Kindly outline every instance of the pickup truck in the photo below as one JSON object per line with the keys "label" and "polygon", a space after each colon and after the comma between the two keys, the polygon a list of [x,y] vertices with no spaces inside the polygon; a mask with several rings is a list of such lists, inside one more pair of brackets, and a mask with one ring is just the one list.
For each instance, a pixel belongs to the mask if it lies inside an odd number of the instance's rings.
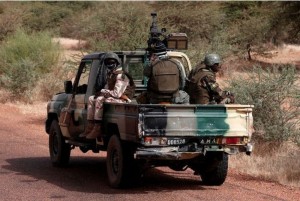
{"label": "pickup truck", "polygon": [[[97,154],[101,151],[107,151],[106,161],[108,182],[111,187],[118,188],[135,185],[145,170],[150,168],[164,166],[176,171],[184,171],[188,168],[192,169],[201,179],[203,185],[222,185],[226,178],[228,167],[228,155],[244,152],[249,155],[252,151],[251,137],[253,129],[252,105],[228,104],[223,105],[169,104],[138,104],[134,98],[130,103],[105,103],[102,127],[103,138],[90,142],[84,141],[77,136],[84,131],[87,121],[87,104],[89,96],[93,95],[93,90],[104,52],[97,52],[83,56],[74,82],[64,81],[65,91],[54,95],[47,105],[47,119],[45,123],[45,129],[49,137],[49,148],[51,161],[54,166],[66,166],[69,162],[71,149],[78,148],[85,153],[90,150]],[[136,86],[135,97],[145,90],[147,81],[143,76],[143,69],[148,60],[147,51],[116,51],[122,62],[122,67],[133,76]],[[183,65],[185,77],[192,67],[187,56],[183,52],[168,51],[169,57],[179,60]]]}

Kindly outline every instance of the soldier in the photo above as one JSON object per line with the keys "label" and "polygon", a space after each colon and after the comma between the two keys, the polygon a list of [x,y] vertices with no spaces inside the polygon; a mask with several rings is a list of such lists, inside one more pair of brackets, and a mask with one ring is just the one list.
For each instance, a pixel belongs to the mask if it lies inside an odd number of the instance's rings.
{"label": "soldier", "polygon": [[89,97],[87,118],[88,122],[87,129],[86,127],[85,132],[80,135],[80,137],[84,137],[89,140],[94,139],[101,135],[101,124],[103,113],[103,102],[112,102],[123,103],[130,102],[134,95],[135,85],[131,76],[126,72],[122,70],[120,58],[113,52],[110,52],[105,54],[104,60],[104,64],[108,71],[107,73],[106,84],[104,88],[99,91],[93,96]]}
{"label": "soldier", "polygon": [[[147,91],[146,96],[147,96],[146,100],[149,100],[149,103],[157,104],[160,103],[170,103],[185,104],[189,103],[189,97],[187,93],[180,89],[183,89],[185,84],[185,80],[184,76],[182,72],[184,69],[181,63],[177,60],[169,58],[166,51],[166,46],[162,42],[158,41],[154,46],[150,56],[150,64],[144,68],[144,76],[149,78],[147,85]],[[138,102],[140,97],[138,97],[137,100]]]}
{"label": "soldier", "polygon": [[234,95],[227,91],[222,91],[217,82],[216,81],[216,73],[220,70],[221,66],[220,67],[221,60],[218,54],[209,54],[205,56],[204,61],[205,66],[201,64],[194,68],[190,73],[188,77],[187,85],[186,86],[186,90],[190,96],[190,104],[203,104],[216,103],[221,104],[230,103],[234,103]]}

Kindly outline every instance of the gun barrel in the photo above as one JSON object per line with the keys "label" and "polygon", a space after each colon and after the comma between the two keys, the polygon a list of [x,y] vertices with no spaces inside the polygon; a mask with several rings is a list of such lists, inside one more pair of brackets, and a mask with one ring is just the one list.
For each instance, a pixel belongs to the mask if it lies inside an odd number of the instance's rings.
{"label": "gun barrel", "polygon": [[152,24],[150,28],[150,32],[151,36],[153,36],[158,37],[161,33],[158,28],[157,23],[157,19],[156,21],[157,14],[155,13],[151,13],[152,19]]}

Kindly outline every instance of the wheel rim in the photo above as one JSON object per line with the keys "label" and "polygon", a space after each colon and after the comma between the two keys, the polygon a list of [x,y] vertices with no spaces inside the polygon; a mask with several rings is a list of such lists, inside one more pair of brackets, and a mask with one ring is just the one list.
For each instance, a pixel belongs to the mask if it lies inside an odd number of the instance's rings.
{"label": "wheel rim", "polygon": [[117,151],[118,150],[114,150],[112,154],[112,169],[115,174],[117,174],[119,169],[119,155]]}

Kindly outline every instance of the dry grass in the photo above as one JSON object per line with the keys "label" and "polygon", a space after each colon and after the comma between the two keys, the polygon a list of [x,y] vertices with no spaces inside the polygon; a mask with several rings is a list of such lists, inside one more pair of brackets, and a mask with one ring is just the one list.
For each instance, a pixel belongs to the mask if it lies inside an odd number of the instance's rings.
{"label": "dry grass", "polygon": [[1,89],[0,92],[0,103],[4,103],[12,101],[11,100],[11,95],[8,91]]}
{"label": "dry grass", "polygon": [[230,161],[229,166],[233,169],[240,172],[257,178],[266,180],[275,181],[281,184],[289,186],[300,187],[300,157],[299,159],[300,152],[300,148],[293,144],[288,142],[280,146],[275,144],[256,144],[253,155],[249,156],[242,154],[235,155],[230,157]]}

